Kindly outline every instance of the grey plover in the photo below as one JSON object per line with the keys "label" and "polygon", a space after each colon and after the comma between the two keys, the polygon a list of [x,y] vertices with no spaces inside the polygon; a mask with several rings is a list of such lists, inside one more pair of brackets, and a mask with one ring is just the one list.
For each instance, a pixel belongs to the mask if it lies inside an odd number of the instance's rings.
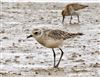
{"label": "grey plover", "polygon": [[[27,38],[34,37],[39,43],[48,48],[52,48],[54,59],[54,68],[57,68],[58,67],[63,55],[63,52],[61,48],[60,49],[60,45],[64,42],[63,41],[70,38],[75,38],[73,37],[80,35],[84,35],[81,33],[69,33],[61,30],[55,29],[56,30],[48,29],[44,29],[40,28],[39,30],[39,28],[35,28],[34,30],[33,28],[32,34],[28,36],[27,37]],[[54,49],[55,48],[59,48],[61,52],[61,55],[59,60],[57,64],[56,63],[56,55]]]}
{"label": "grey plover", "polygon": [[63,12],[61,13],[63,18],[62,21],[63,24],[64,22],[65,16],[70,16],[71,14],[70,23],[71,24],[73,23],[71,22],[72,20],[72,15],[76,15],[78,20],[78,24],[80,22],[79,17],[79,15],[77,11],[81,9],[83,9],[89,6],[85,5],[84,5],[77,3],[72,3],[67,5],[63,8],[65,9],[61,11]]}

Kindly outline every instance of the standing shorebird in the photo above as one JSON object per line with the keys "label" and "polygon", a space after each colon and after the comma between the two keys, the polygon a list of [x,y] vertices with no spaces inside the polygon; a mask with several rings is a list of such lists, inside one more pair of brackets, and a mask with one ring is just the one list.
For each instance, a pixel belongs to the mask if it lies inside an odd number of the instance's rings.
{"label": "standing shorebird", "polygon": [[72,22],[72,15],[76,15],[78,20],[78,24],[80,22],[79,18],[79,14],[75,11],[81,10],[79,9],[83,9],[89,6],[85,5],[84,5],[76,3],[72,3],[67,5],[66,5],[64,9],[63,11],[62,9],[62,14],[63,20],[62,18],[62,23],[64,23],[65,16],[70,16],[71,14],[70,23],[71,24],[72,24],[71,20]]}
{"label": "standing shorebird", "polygon": [[[58,67],[63,55],[63,52],[61,48],[58,47],[60,47],[60,46],[63,42],[65,39],[73,38],[78,35],[84,35],[81,33],[70,33],[56,29],[57,30],[47,29],[39,29],[35,28],[37,29],[33,29],[32,34],[28,36],[27,37],[27,38],[34,37],[39,43],[48,48],[52,48],[54,59],[54,68],[57,68]],[[54,48],[58,48],[60,49],[61,53],[60,59],[59,60],[57,64],[56,63],[56,55],[54,49]]]}

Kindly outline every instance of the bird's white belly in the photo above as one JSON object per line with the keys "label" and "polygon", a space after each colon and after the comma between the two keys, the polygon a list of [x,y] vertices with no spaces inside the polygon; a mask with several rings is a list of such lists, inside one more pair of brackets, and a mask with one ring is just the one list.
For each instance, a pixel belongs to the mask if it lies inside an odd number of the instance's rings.
{"label": "bird's white belly", "polygon": [[46,47],[51,48],[57,48],[58,47],[62,44],[63,40],[46,40],[45,45]]}
{"label": "bird's white belly", "polygon": [[37,39],[36,39],[40,44],[48,48],[57,48],[62,45],[63,41],[63,39],[61,39],[57,40],[59,39],[55,40],[51,38],[39,38]]}

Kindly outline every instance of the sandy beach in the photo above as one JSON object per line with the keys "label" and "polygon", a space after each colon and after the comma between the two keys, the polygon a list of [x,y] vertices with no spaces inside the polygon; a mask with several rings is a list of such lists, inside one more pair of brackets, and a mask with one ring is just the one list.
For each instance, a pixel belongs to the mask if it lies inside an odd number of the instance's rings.
{"label": "sandy beach", "polygon": [[[41,3],[29,2],[25,3],[17,2],[0,2],[0,9],[1,7],[0,14],[0,63],[0,77],[100,77],[100,3],[82,3],[82,4],[90,6],[86,8],[78,11],[78,12],[80,16],[80,23],[78,24],[69,24],[70,16],[66,16],[64,24],[63,26],[61,22],[62,21],[62,17],[61,12],[64,7],[64,6],[69,3]],[[79,36],[74,38],[75,39],[70,39],[65,41],[63,46],[61,47],[64,52],[64,55],[62,59],[58,69],[57,68],[53,68],[53,54],[52,50],[41,45],[33,38],[28,39],[26,38],[31,32],[33,28],[37,28],[39,27],[51,29],[58,29],[63,30],[67,32],[71,32],[75,33],[76,32],[80,32],[84,34],[83,36]],[[60,51],[57,49],[55,49],[57,56],[57,62],[58,60],[60,55]],[[77,22],[77,18],[75,17],[74,16],[73,23]]]}

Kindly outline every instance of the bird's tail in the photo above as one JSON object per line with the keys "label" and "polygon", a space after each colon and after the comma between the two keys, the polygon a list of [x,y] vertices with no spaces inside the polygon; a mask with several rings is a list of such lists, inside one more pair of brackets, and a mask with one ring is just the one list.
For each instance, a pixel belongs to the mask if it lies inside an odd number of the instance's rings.
{"label": "bird's tail", "polygon": [[66,36],[64,39],[64,40],[69,38],[73,38],[79,35],[80,36],[85,34],[82,33],[66,33],[65,37]]}

